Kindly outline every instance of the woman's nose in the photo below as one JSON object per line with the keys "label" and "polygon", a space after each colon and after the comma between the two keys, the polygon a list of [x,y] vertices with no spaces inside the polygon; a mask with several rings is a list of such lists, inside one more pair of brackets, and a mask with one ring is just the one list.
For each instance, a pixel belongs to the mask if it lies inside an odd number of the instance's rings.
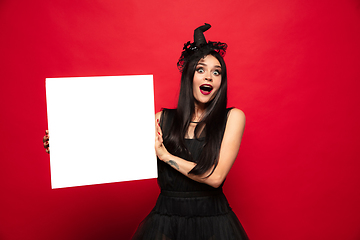
{"label": "woman's nose", "polygon": [[207,72],[205,76],[205,80],[210,81],[212,81],[211,73]]}

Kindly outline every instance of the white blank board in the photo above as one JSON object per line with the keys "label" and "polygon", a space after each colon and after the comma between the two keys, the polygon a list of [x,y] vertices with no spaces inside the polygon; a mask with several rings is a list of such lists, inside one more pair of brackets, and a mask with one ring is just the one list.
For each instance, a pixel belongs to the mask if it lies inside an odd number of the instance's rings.
{"label": "white blank board", "polygon": [[60,188],[87,185],[144,179],[157,178],[156,159],[154,148],[155,137],[153,79],[153,75],[135,75],[131,76],[82,77],[70,78],[46,78],[46,90],[49,134],[50,138],[50,152],[51,182],[52,188]]}

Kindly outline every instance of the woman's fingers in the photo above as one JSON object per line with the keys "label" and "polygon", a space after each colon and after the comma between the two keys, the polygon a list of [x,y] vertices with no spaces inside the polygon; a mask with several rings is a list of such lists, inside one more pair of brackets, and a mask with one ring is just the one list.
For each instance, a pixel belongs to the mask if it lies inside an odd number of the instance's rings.
{"label": "woman's fingers", "polygon": [[49,136],[45,135],[43,138],[43,142],[45,149],[47,145],[48,147],[49,143]]}
{"label": "woman's fingers", "polygon": [[49,153],[50,153],[49,144],[49,131],[47,130],[45,130],[45,136],[43,138],[43,144],[46,152]]}
{"label": "woman's fingers", "polygon": [[162,145],[163,140],[162,136],[163,136],[161,128],[159,122],[159,120],[157,120],[157,132],[158,138]]}
{"label": "woman's fingers", "polygon": [[157,132],[155,140],[156,140],[156,144],[157,142],[159,146],[161,145],[163,140],[160,132]]}
{"label": "woman's fingers", "polygon": [[157,138],[158,140],[162,145],[163,140],[162,135],[159,131],[158,133],[158,134]]}
{"label": "woman's fingers", "polygon": [[157,140],[160,136],[161,138],[161,144],[162,142],[162,131],[159,123],[159,119],[156,119],[156,138]]}
{"label": "woman's fingers", "polygon": [[157,129],[158,135],[159,133],[162,137],[162,131],[159,123],[159,119],[157,119]]}
{"label": "woman's fingers", "polygon": [[49,138],[45,136],[44,136],[43,140],[43,144],[45,148],[49,146]]}
{"label": "woman's fingers", "polygon": [[49,140],[49,131],[47,130],[45,130],[45,136],[43,138],[43,142],[45,142]]}
{"label": "woman's fingers", "polygon": [[49,142],[45,142],[47,143],[44,143],[44,147],[46,152],[49,153],[50,153],[50,151]]}

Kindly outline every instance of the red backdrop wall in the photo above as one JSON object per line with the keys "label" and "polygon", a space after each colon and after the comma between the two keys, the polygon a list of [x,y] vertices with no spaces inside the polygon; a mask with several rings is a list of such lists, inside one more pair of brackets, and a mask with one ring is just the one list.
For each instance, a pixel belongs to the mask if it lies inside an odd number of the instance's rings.
{"label": "red backdrop wall", "polygon": [[[207,39],[225,41],[229,46],[226,60],[229,71],[229,105],[243,109],[247,116],[247,124],[238,158],[225,183],[225,191],[230,203],[252,240],[300,240],[339,239],[360,240],[360,173],[359,153],[360,133],[359,92],[360,84],[360,2],[356,0],[304,0],[182,1],[152,1],[144,0],[122,1],[69,1],[19,1],[1,0],[0,5],[0,77],[1,81],[0,94],[0,142],[0,240],[125,239],[129,239],[139,223],[153,207],[159,192],[155,179],[51,190],[49,158],[42,147],[42,137],[47,125],[44,81],[46,77],[102,76],[107,75],[154,74],[156,110],[176,105],[180,74],[177,70],[176,63],[184,43],[192,38],[193,29],[206,22],[214,27],[206,33]],[[76,144],[82,137],[75,134],[68,139]]]}

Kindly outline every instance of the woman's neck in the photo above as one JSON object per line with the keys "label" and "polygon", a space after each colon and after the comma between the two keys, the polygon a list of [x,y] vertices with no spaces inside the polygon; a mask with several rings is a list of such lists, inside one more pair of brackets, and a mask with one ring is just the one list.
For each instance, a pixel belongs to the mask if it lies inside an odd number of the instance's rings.
{"label": "woman's neck", "polygon": [[193,122],[200,122],[202,118],[205,111],[205,105],[201,105],[195,104],[195,110],[191,120]]}

